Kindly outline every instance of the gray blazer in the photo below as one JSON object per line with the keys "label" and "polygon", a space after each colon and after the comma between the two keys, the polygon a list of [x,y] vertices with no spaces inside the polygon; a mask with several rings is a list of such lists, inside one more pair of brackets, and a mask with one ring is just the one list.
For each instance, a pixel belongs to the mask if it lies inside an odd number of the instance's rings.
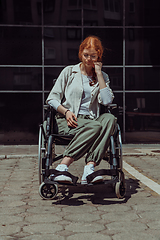
{"label": "gray blazer", "polygon": [[[47,105],[49,100],[51,100],[55,99],[61,103],[64,107],[70,110],[77,116],[78,114],[79,109],[82,97],[83,91],[82,77],[80,69],[80,62],[79,64],[65,67],[62,71],[57,79],[55,84],[52,89],[46,101]],[[102,100],[100,96],[100,92],[99,83],[97,82],[92,89],[91,94],[91,98],[90,107],[89,109],[91,118],[95,118],[99,117],[100,112],[100,108],[99,104],[103,104]],[[109,78],[107,74],[103,72],[102,72],[106,85],[108,92],[108,102],[104,104],[106,105],[111,104],[113,100],[114,96],[112,91],[109,86]]]}

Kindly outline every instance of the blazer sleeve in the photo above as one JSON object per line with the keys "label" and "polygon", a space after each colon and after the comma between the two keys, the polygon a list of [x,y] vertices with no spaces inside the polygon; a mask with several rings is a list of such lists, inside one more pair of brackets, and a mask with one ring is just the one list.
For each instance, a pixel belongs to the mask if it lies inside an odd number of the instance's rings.
{"label": "blazer sleeve", "polygon": [[52,100],[56,100],[60,103],[64,96],[65,89],[67,82],[69,76],[71,71],[71,69],[68,65],[68,67],[65,67],[60,74],[55,83],[55,84],[50,92],[46,101],[47,105],[48,103],[48,101]]}
{"label": "blazer sleeve", "polygon": [[100,93],[98,95],[98,101],[99,103],[104,105],[106,106],[112,103],[113,99],[114,99],[114,95],[111,88],[110,88],[109,84],[110,82],[108,74],[107,74],[103,72],[102,72],[104,80],[106,84],[106,88],[100,90]]}

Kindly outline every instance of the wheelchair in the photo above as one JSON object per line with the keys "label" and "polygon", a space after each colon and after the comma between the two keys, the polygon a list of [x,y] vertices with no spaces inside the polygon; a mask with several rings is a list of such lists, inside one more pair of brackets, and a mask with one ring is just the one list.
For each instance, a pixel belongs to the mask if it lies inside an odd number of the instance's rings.
{"label": "wheelchair", "polygon": [[[44,106],[45,112],[45,119],[43,123],[39,127],[38,159],[39,183],[39,193],[42,198],[46,200],[48,199],[53,200],[57,195],[59,190],[58,185],[66,185],[66,183],[59,183],[53,180],[49,177],[53,174],[57,176],[62,174],[62,172],[53,169],[53,163],[63,158],[63,154],[57,155],[55,151],[55,145],[61,145],[65,146],[69,144],[69,143],[73,137],[72,135],[66,135],[58,134],[58,130],[55,117],[57,112],[50,106],[46,105]],[[105,175],[109,176],[109,180],[104,180],[101,184],[112,184],[114,190],[118,198],[124,198],[126,192],[125,177],[123,172],[122,149],[122,144],[121,133],[120,128],[117,122],[114,135],[110,137],[110,143],[105,155],[103,159],[109,163],[109,169],[102,169],[98,170],[91,174],[87,178],[87,186],[96,185],[92,181],[96,176]],[[67,184],[70,185],[78,186],[78,177],[75,176],[68,172],[63,172],[63,176],[64,175],[71,177],[73,184]],[[117,104],[112,104],[107,108],[107,112],[113,113],[112,112],[113,109],[117,108]]]}

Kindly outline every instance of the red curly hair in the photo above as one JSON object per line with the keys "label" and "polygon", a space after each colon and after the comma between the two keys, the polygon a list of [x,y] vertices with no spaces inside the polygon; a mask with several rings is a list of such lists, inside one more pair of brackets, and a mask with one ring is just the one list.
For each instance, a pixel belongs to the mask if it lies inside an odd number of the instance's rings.
{"label": "red curly hair", "polygon": [[98,57],[98,61],[102,61],[103,49],[102,43],[101,42],[99,38],[95,36],[90,36],[84,39],[84,40],[79,47],[79,58],[81,62],[82,60],[82,53],[84,49],[94,48],[96,50]]}
{"label": "red curly hair", "polygon": [[[96,51],[98,56],[98,60],[96,60],[101,62],[102,60],[103,50],[104,52],[102,44],[99,38],[95,36],[91,35],[93,36],[90,36],[84,39],[84,40],[79,47],[79,58],[81,62],[82,60],[82,54],[84,49],[94,48]],[[94,68],[92,68],[92,82],[89,84],[92,86],[97,82],[96,75]]]}

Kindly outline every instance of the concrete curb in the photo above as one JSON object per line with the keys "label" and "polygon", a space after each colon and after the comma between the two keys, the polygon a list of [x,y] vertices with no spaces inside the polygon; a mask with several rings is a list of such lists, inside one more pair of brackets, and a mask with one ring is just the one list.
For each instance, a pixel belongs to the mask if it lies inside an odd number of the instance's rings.
{"label": "concrete curb", "polygon": [[126,156],[146,156],[148,154],[144,153],[124,153],[121,155]]}
{"label": "concrete curb", "polygon": [[27,158],[38,158],[38,154],[25,154],[27,155],[23,154],[25,155],[0,155],[0,160],[8,159],[12,159]]}
{"label": "concrete curb", "polygon": [[[0,155],[0,160],[9,159],[13,159],[28,158],[38,158],[38,154],[28,154],[20,155],[22,154],[18,155],[14,155],[14,154],[12,155]],[[152,153],[123,153],[123,156],[153,156],[160,155],[160,154]]]}
{"label": "concrete curb", "polygon": [[159,153],[155,153],[151,152],[149,153],[123,153],[123,156],[156,156],[160,155]]}

